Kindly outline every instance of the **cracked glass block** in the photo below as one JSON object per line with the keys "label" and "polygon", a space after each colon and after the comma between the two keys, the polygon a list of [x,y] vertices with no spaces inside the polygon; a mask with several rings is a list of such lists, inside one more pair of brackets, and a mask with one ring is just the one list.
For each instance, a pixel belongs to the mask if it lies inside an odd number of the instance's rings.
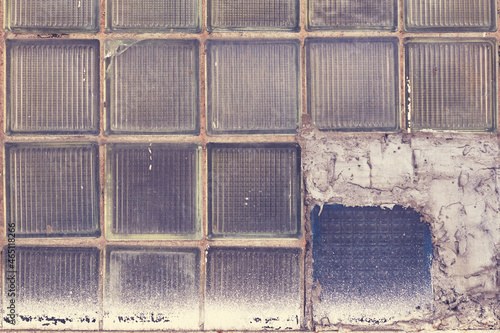
{"label": "cracked glass block", "polygon": [[24,40],[6,40],[7,56],[6,70],[7,74],[7,83],[6,132],[11,133],[22,133],[45,134],[61,133],[74,134],[97,134],[99,130],[99,109],[100,91],[99,74],[100,70],[99,59],[99,40],[70,40],[40,39],[34,40],[26,39]]}
{"label": "cracked glass block", "polygon": [[407,128],[414,130],[437,130],[490,132],[496,130],[497,120],[497,44],[495,39],[447,39],[411,38],[405,40],[406,66],[406,100]]}
{"label": "cracked glass block", "polygon": [[99,330],[98,314],[99,270],[100,251],[96,248],[78,247],[36,247],[18,246],[14,247],[4,246],[5,274],[4,307],[4,328],[23,329],[76,330]]}
{"label": "cracked glass block", "polygon": [[37,143],[6,143],[6,179],[7,215],[8,223],[15,223],[16,237],[80,237],[89,236],[98,237],[100,233],[99,165],[98,161],[99,153],[97,144],[85,143],[45,144]]}
{"label": "cracked glass block", "polygon": [[201,32],[201,7],[202,1],[198,0],[107,0],[107,27],[110,31],[149,32]]}
{"label": "cracked glass block", "polygon": [[237,248],[227,247],[211,248],[208,251],[207,259],[205,317],[205,329],[212,330],[281,330],[300,329],[300,324],[302,319],[301,250],[293,248]]}
{"label": "cracked glass block", "polygon": [[106,239],[155,239],[178,238],[198,238],[200,233],[201,217],[200,195],[201,191],[201,147],[195,144],[124,144],[107,144],[107,185],[106,208]]}
{"label": "cracked glass block", "polygon": [[357,38],[307,38],[306,43],[306,64],[307,68],[308,108],[315,126],[323,130],[378,131],[393,131],[398,128],[399,116],[399,71],[398,38],[379,38],[375,39]]}
{"label": "cracked glass block", "polygon": [[474,31],[497,31],[497,26],[496,22],[497,16],[496,0],[476,0],[472,1],[452,0],[404,0],[404,18],[405,30],[411,32],[422,32],[426,31],[447,32]]}
{"label": "cracked glass block", "polygon": [[6,10],[6,30],[17,32],[93,32],[99,31],[99,7],[100,5],[98,0],[75,0],[71,1],[65,0],[5,0]]}
{"label": "cracked glass block", "polygon": [[245,0],[234,1],[228,0],[208,0],[208,30],[230,30],[285,30],[296,31],[300,30],[299,23],[299,18],[300,6],[298,0],[259,0],[261,1]]}
{"label": "cracked glass block", "polygon": [[198,249],[156,248],[113,246],[107,248],[106,257],[106,295],[104,299],[104,329],[121,330],[188,329],[195,330],[199,329],[200,322],[199,279],[199,263],[200,253]]}
{"label": "cracked glass block", "polygon": [[211,135],[235,133],[239,134],[272,133],[295,133],[299,120],[298,116],[300,111],[300,73],[299,69],[300,45],[299,40],[257,40],[233,41],[207,40],[207,133]]}
{"label": "cracked glass block", "polygon": [[300,227],[301,211],[300,178],[300,147],[296,144],[208,144],[208,163],[209,185],[208,193],[209,237],[299,237],[301,233]]}
{"label": "cracked glass block", "polygon": [[385,30],[396,31],[398,24],[398,9],[397,0],[372,0],[368,1],[364,0],[309,0],[306,27],[307,30],[359,30],[363,29],[370,30]]}
{"label": "cracked glass block", "polygon": [[332,324],[340,323],[358,325],[382,324],[401,319],[420,311],[431,309],[433,298],[430,270],[433,253],[429,226],[420,221],[420,215],[412,209],[395,206],[392,210],[378,207],[347,207],[339,205],[325,205],[321,208],[317,205],[312,212],[313,248],[313,301],[314,321],[321,322],[327,320]]}
{"label": "cracked glass block", "polygon": [[147,40],[143,41],[123,40],[107,42],[106,47],[107,69],[107,100],[108,104],[107,115],[108,130],[113,133],[135,133],[139,134],[162,133],[199,134],[199,40]]}

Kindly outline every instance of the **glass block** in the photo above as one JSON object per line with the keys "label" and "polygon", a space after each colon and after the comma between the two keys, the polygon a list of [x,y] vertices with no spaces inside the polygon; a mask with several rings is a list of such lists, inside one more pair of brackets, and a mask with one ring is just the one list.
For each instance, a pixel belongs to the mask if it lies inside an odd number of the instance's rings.
{"label": "glass block", "polygon": [[129,0],[125,1],[121,0],[107,0],[107,28],[111,31],[152,32],[201,32],[201,7],[202,1],[198,0]]}
{"label": "glass block", "polygon": [[191,249],[128,247],[112,247],[107,247],[106,258],[106,290],[104,314],[104,329],[123,330],[188,329],[195,330],[199,329],[200,321],[199,280],[199,268],[200,254],[198,249]]}
{"label": "glass block", "polygon": [[99,7],[100,5],[98,0],[76,0],[72,1],[64,0],[6,0],[6,30],[17,32],[99,32]]}
{"label": "glass block", "polygon": [[315,126],[323,130],[375,131],[393,131],[398,128],[399,114],[399,69],[398,40],[394,38],[384,38],[374,39],[352,38],[348,39],[342,38],[307,38],[306,43],[307,85],[308,89],[308,108]]}
{"label": "glass block", "polygon": [[199,238],[201,215],[200,195],[201,191],[201,147],[195,144],[161,144],[107,144],[107,151],[106,237],[110,239],[155,239],[178,238]]}
{"label": "glass block", "polygon": [[300,181],[300,147],[296,144],[207,144],[209,184],[208,195],[209,237],[298,237],[301,232],[300,228],[301,210]]}
{"label": "glass block", "polygon": [[56,247],[46,247],[4,246],[5,272],[4,309],[4,328],[20,329],[79,330],[99,330],[98,316],[99,268],[100,252],[98,248]]}
{"label": "glass block", "polygon": [[16,144],[6,143],[6,181],[7,215],[8,223],[15,223],[16,237],[77,237],[89,236],[98,237],[100,233],[99,164],[98,160],[99,154],[97,144],[87,143],[42,144],[34,143],[22,143]]}
{"label": "glass block", "polygon": [[134,133],[141,134],[164,133],[199,134],[199,40],[152,40],[138,41],[126,40],[124,41],[109,41],[106,46],[107,68],[107,97],[108,105],[107,116],[108,130],[113,133]]}
{"label": "glass block", "polygon": [[236,133],[294,133],[297,127],[298,117],[300,110],[300,74],[299,70],[300,44],[299,40],[274,40],[219,41],[207,40],[207,131],[209,135]]}
{"label": "glass block", "polygon": [[299,20],[300,5],[298,0],[265,0],[261,1],[243,0],[236,1],[226,0],[208,0],[208,24],[207,28],[209,31],[216,30],[276,30],[281,30],[300,31]]}
{"label": "glass block", "polygon": [[99,102],[100,98],[99,81],[99,40],[63,40],[48,39],[28,40],[7,40],[7,120],[6,129],[8,133],[25,133],[44,134],[59,133],[78,134],[82,133],[97,134],[99,130]]}
{"label": "glass block", "polygon": [[372,0],[368,1],[364,0],[308,0],[308,10],[306,26],[306,30],[359,30],[363,29],[368,30],[385,30],[396,31],[398,24],[398,0]]}
{"label": "glass block", "polygon": [[446,32],[473,31],[496,31],[497,27],[496,23],[497,9],[496,0],[476,0],[472,1],[452,0],[404,0],[404,18],[405,30],[411,32],[427,31]]}
{"label": "glass block", "polygon": [[418,38],[405,40],[406,60],[406,98],[407,128],[414,130],[487,131],[495,131],[497,123],[497,73],[496,54],[497,50],[496,39],[438,39]]}
{"label": "glass block", "polygon": [[205,316],[205,329],[212,330],[282,330],[299,329],[302,318],[301,256],[301,250],[293,248],[221,248],[209,248],[207,258]]}
{"label": "glass block", "polygon": [[313,302],[314,320],[319,323],[324,316],[333,324],[339,323],[361,325],[389,323],[392,319],[410,315],[418,309],[431,308],[433,299],[430,270],[432,258],[432,249],[430,229],[428,225],[420,221],[420,215],[414,210],[396,206],[391,210],[377,207],[347,207],[339,205],[326,205],[321,208],[317,205],[312,212],[313,248],[313,291],[319,300]]}

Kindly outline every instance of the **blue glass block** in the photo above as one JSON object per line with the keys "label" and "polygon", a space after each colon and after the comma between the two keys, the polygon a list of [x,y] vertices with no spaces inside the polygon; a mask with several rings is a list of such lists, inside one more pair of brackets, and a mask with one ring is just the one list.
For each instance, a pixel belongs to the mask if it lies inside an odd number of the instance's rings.
{"label": "blue glass block", "polygon": [[432,249],[430,229],[428,225],[420,221],[420,215],[414,210],[396,206],[391,210],[377,207],[346,207],[339,205],[324,205],[322,211],[317,205],[312,212],[313,246],[313,289],[319,290],[319,300],[313,303],[314,321],[319,322],[326,317],[331,323],[364,324],[374,324],[385,323],[399,316],[405,316],[420,308],[430,307],[433,299],[430,270],[432,258]]}

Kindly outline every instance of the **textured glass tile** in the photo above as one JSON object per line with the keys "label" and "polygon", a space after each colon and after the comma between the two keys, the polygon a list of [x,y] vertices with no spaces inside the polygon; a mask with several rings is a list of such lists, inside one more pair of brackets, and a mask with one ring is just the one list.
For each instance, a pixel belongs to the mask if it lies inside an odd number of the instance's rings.
{"label": "textured glass tile", "polygon": [[317,292],[316,299],[321,300],[313,302],[314,320],[319,323],[324,316],[333,324],[340,322],[347,324],[372,324],[385,323],[399,316],[405,316],[419,308],[431,307],[433,299],[430,271],[432,255],[431,235],[428,225],[420,221],[420,215],[413,210],[395,206],[392,210],[375,207],[346,207],[338,205],[324,205],[321,210],[317,205],[313,210],[312,215],[313,227],[313,294]]}
{"label": "textured glass tile", "polygon": [[7,132],[18,133],[68,133],[72,134],[83,133],[99,133],[99,40],[51,40],[7,40]]}
{"label": "textured glass tile", "polygon": [[208,192],[209,235],[215,237],[297,237],[300,233],[301,200],[300,193],[300,147],[295,144],[244,145],[240,144],[208,144],[208,154],[209,190]]}
{"label": "textured glass tile", "polygon": [[406,101],[407,123],[408,128],[415,130],[437,129],[435,130],[495,131],[497,122],[497,90],[496,86],[497,74],[496,54],[497,50],[496,41],[492,39],[422,39],[406,39]]}
{"label": "textured glass tile", "polygon": [[195,40],[150,40],[137,42],[129,40],[125,41],[111,41],[106,45],[107,67],[107,77],[108,127],[111,132],[118,133],[132,132],[141,134],[152,133],[183,133],[198,134],[199,127],[199,42]]}
{"label": "textured glass tile", "polygon": [[17,32],[32,31],[55,32],[91,32],[99,30],[99,0],[6,0],[6,29]]}
{"label": "textured glass tile", "polygon": [[327,130],[394,130],[398,127],[399,113],[399,72],[398,39],[331,39],[313,38],[306,39],[308,102],[308,109],[316,126],[320,129]]}
{"label": "textured glass tile", "polygon": [[194,144],[108,144],[107,166],[106,237],[111,238],[155,239],[170,238],[191,238],[196,237],[200,230],[200,212],[199,197],[201,192],[200,185],[200,158],[201,147]]}
{"label": "textured glass tile", "polygon": [[300,249],[288,248],[210,248],[208,252],[206,280],[205,329],[212,330],[220,329],[255,330],[267,329],[272,330],[287,330],[300,328],[302,308],[301,291],[301,269],[300,265],[301,255]]}
{"label": "textured glass tile", "polygon": [[237,1],[225,0],[208,0],[208,30],[288,30],[297,31],[300,29],[299,24],[299,0],[241,0]]}
{"label": "textured glass tile", "polygon": [[[4,328],[21,329],[49,329],[54,330],[75,329],[95,330],[99,329],[98,315],[99,309],[98,300],[99,262],[100,254],[98,248],[46,247],[12,247],[4,246],[5,274],[4,309],[10,306],[12,299],[15,305],[15,315],[11,316],[4,310]],[[9,260],[8,255],[14,255]],[[15,320],[14,326],[11,320]]]}
{"label": "textured glass tile", "polygon": [[496,31],[496,20],[497,12],[495,0],[470,0],[466,1],[460,0],[404,0],[405,12],[405,30],[410,31],[444,31],[448,32],[465,31]]}
{"label": "textured glass tile", "polygon": [[326,30],[375,29],[395,31],[398,25],[397,18],[397,0],[308,0],[307,30]]}
{"label": "textured glass tile", "polygon": [[232,41],[221,41],[207,40],[207,61],[208,99],[207,130],[209,135],[231,133],[294,133],[297,126],[300,107],[300,78],[299,67],[300,45],[299,40],[282,40],[278,41],[260,40]]}
{"label": "textured glass tile", "polygon": [[201,31],[201,0],[107,0],[107,28],[113,31],[126,30],[137,32],[158,32],[162,31],[167,32],[175,31],[196,32]]}
{"label": "textured glass tile", "polygon": [[96,144],[38,144],[26,143],[12,144],[6,143],[6,149],[7,213],[8,223],[15,223],[17,237],[54,237],[77,236],[100,236],[99,219],[99,201],[98,148]]}
{"label": "textured glass tile", "polygon": [[199,301],[199,249],[177,249],[125,247],[108,247],[106,257],[106,286],[104,328],[116,330],[157,329],[199,329],[200,312]]}

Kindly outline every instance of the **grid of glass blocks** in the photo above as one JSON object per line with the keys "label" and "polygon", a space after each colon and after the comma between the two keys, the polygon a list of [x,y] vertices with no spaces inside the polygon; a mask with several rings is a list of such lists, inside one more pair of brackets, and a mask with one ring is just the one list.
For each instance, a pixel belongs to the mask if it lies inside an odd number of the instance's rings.
{"label": "grid of glass blocks", "polygon": [[107,165],[106,214],[106,239],[154,239],[177,238],[199,238],[201,230],[201,197],[201,146],[194,144],[133,144],[123,143],[121,144],[108,144],[106,148],[107,152],[106,161]]}
{"label": "grid of glass blocks", "polygon": [[6,171],[7,223],[15,225],[16,237],[37,237],[92,236],[96,237],[100,236],[99,217],[100,213],[98,159],[98,144],[86,143],[74,143],[70,144],[62,143],[6,143],[5,148],[5,167]]}
{"label": "grid of glass blocks", "polygon": [[378,207],[347,207],[339,205],[326,205],[321,208],[317,205],[312,212],[313,248],[313,289],[321,287],[318,291],[320,302],[313,302],[314,320],[319,323],[323,317],[327,317],[331,323],[358,324],[380,324],[409,314],[420,308],[430,308],[433,299],[430,270],[432,258],[432,249],[430,229],[428,225],[420,221],[420,215],[414,210],[396,206],[391,210]]}
{"label": "grid of glass blocks", "polygon": [[404,0],[404,12],[405,10],[404,22],[406,31],[415,32],[433,31],[440,32],[479,31],[496,31],[497,27],[496,23],[497,11],[496,0],[476,0],[472,1],[452,0],[442,0],[438,1],[432,0]]}
{"label": "grid of glass blocks", "polygon": [[107,67],[107,100],[108,104],[107,117],[107,128],[112,133],[134,133],[138,134],[155,133],[170,133],[199,134],[199,40],[146,40],[142,41],[128,40],[117,41],[113,40],[106,43]]}
{"label": "grid of glass blocks", "polygon": [[120,329],[126,330],[143,329],[187,329],[196,330],[200,327],[199,272],[200,253],[199,249],[186,249],[128,246],[109,246],[106,250],[106,290],[104,312],[104,328],[113,330]]}
{"label": "grid of glass blocks", "polygon": [[497,127],[497,43],[495,39],[472,39],[468,38],[452,39],[409,38],[405,40],[406,60],[406,99],[407,127],[412,130],[426,130],[430,129],[460,131],[495,131]]}
{"label": "grid of glass blocks", "polygon": [[208,144],[208,171],[209,175],[208,194],[208,233],[210,237],[299,237],[301,232],[300,159],[300,147],[296,144]]}
{"label": "grid of glass blocks", "polygon": [[207,14],[208,18],[208,24],[207,29],[210,31],[217,30],[285,30],[296,31],[300,30],[299,23],[299,19],[300,5],[299,0],[241,0],[237,1],[225,0],[208,0],[208,10]]}
{"label": "grid of glass blocks", "polygon": [[84,133],[95,134],[99,132],[99,101],[100,97],[99,40],[89,40],[21,39],[17,40],[8,39],[6,43],[7,60],[6,67],[7,98],[6,103],[6,133],[32,133],[37,134],[68,133],[75,134]]}
{"label": "grid of glass blocks", "polygon": [[[56,329],[78,329],[95,330],[99,329],[98,310],[98,303],[100,252],[98,248],[82,247],[47,247],[5,246],[3,250],[4,265],[4,290],[3,305],[4,313],[3,328],[26,329],[49,328]],[[13,305],[14,311],[8,309]]]}
{"label": "grid of glass blocks", "polygon": [[211,247],[208,251],[206,281],[205,322],[205,329],[210,330],[232,329],[249,330],[282,330],[299,329],[302,318],[301,275],[301,250],[293,248],[259,248]]}
{"label": "grid of glass blocks", "polygon": [[305,43],[306,47],[306,68],[308,95],[308,109],[316,128],[330,130],[371,131],[369,130],[392,131],[398,128],[399,116],[399,71],[398,38],[379,38],[375,39],[355,38],[308,38]]}

